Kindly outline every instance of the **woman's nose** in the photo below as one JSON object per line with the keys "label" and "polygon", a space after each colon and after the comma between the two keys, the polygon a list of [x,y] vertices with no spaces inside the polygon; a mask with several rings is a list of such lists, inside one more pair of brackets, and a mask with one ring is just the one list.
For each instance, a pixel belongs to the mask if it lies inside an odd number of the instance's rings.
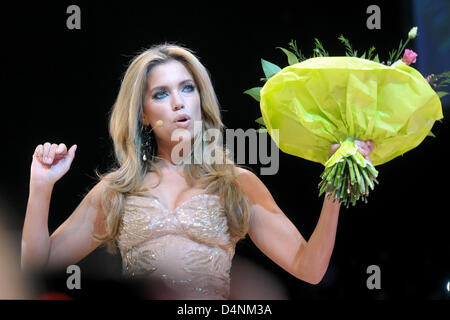
{"label": "woman's nose", "polygon": [[171,96],[173,97],[172,101],[172,107],[173,111],[176,111],[182,108],[184,108],[184,103],[182,98],[179,94],[175,94]]}
{"label": "woman's nose", "polygon": [[184,106],[182,103],[175,103],[171,105],[173,106],[172,107],[173,111],[176,111],[185,107]]}

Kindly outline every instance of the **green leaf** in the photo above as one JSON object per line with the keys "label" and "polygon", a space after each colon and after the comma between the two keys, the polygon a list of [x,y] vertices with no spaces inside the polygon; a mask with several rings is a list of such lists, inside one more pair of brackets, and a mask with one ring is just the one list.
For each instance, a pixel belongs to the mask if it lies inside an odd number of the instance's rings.
{"label": "green leaf", "polygon": [[291,40],[289,43],[289,47],[291,48],[298,59],[299,62],[307,59],[308,58],[304,56],[301,51],[300,48],[298,48],[296,40]]}
{"label": "green leaf", "polygon": [[441,78],[442,77],[450,77],[450,71],[446,71],[448,72],[444,72],[442,73],[437,75],[437,77]]}
{"label": "green leaf", "polygon": [[261,125],[265,126],[265,124],[263,118],[264,117],[261,117],[257,119],[256,118],[255,122]]}
{"label": "green leaf", "polygon": [[448,92],[443,91],[439,91],[437,92],[436,92],[439,98],[441,98],[449,94]]}
{"label": "green leaf", "polygon": [[365,51],[361,57],[359,58],[364,59],[365,59],[366,52]]}
{"label": "green leaf", "polygon": [[288,50],[281,47],[275,47],[281,49],[287,56],[289,65],[292,65],[298,63],[298,60],[295,54]]}
{"label": "green leaf", "polygon": [[430,131],[427,135],[428,136],[435,138],[437,137]]}
{"label": "green leaf", "polygon": [[315,48],[314,50],[313,48],[313,57],[319,57],[320,56],[320,52],[319,49]]}
{"label": "green leaf", "polygon": [[368,54],[367,60],[368,59],[370,60],[375,49],[375,47],[373,46],[369,49]]}
{"label": "green leaf", "polygon": [[380,62],[379,59],[378,54],[377,54],[374,59],[374,61],[379,63]]}
{"label": "green leaf", "polygon": [[354,56],[354,53],[351,44],[350,44],[348,39],[346,39],[342,34],[337,38],[345,45],[346,51],[346,56]]}
{"label": "green leaf", "polygon": [[397,51],[395,48],[394,50],[392,50],[389,54],[389,62],[390,60],[392,64],[394,62],[398,59],[395,59]]}
{"label": "green leaf", "polygon": [[261,59],[262,67],[265,75],[268,79],[272,76],[282,70],[281,69],[281,68],[274,64],[270,62],[263,59]]}
{"label": "green leaf", "polygon": [[255,100],[259,102],[260,100],[260,93],[261,87],[257,87],[244,91],[244,94],[247,94],[254,98]]}
{"label": "green leaf", "polygon": [[315,43],[315,47],[314,51],[316,51],[318,55],[319,56],[323,57],[328,56],[328,53],[324,48],[322,44],[319,40],[319,39],[316,38],[314,39]]}

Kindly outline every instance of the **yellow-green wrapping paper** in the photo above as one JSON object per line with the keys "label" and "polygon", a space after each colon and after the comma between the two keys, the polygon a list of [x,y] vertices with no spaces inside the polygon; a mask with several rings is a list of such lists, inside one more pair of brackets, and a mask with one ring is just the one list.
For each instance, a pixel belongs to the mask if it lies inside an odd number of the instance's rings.
{"label": "yellow-green wrapping paper", "polygon": [[331,144],[344,142],[348,138],[364,141],[372,139],[375,147],[370,156],[373,165],[383,164],[419,145],[426,137],[436,120],[443,118],[441,102],[437,94],[419,72],[400,61],[392,66],[388,66],[368,60],[352,57],[317,57],[286,67],[269,79],[261,90],[260,106],[263,118],[269,133],[274,129],[279,129],[278,139],[272,135],[277,146],[284,152],[323,164],[327,161]]}

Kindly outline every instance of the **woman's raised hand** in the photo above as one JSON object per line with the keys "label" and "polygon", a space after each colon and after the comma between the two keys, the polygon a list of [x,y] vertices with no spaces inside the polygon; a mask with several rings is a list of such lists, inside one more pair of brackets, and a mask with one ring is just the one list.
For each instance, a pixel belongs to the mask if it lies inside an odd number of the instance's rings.
{"label": "woman's raised hand", "polygon": [[[374,144],[373,141],[369,140],[365,141],[355,140],[355,143],[358,148],[358,150],[368,161],[372,161],[370,159],[370,154],[374,148]],[[340,144],[332,144],[330,148],[329,159],[340,146]]]}
{"label": "woman's raised hand", "polygon": [[68,171],[75,155],[75,150],[77,149],[77,145],[73,145],[68,151],[65,144],[51,144],[47,141],[44,145],[41,144],[37,146],[33,155],[31,170],[30,182],[42,185],[53,185]]}

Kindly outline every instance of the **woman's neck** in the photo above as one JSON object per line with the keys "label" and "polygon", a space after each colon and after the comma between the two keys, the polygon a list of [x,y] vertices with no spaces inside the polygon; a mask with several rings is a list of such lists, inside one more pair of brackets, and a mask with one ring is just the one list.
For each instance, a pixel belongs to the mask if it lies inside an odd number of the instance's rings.
{"label": "woman's neck", "polygon": [[171,169],[176,169],[181,167],[181,165],[175,163],[170,160],[170,158],[168,159],[165,157],[158,156],[157,155],[156,160],[157,158],[156,163],[162,166],[163,167],[167,167]]}

